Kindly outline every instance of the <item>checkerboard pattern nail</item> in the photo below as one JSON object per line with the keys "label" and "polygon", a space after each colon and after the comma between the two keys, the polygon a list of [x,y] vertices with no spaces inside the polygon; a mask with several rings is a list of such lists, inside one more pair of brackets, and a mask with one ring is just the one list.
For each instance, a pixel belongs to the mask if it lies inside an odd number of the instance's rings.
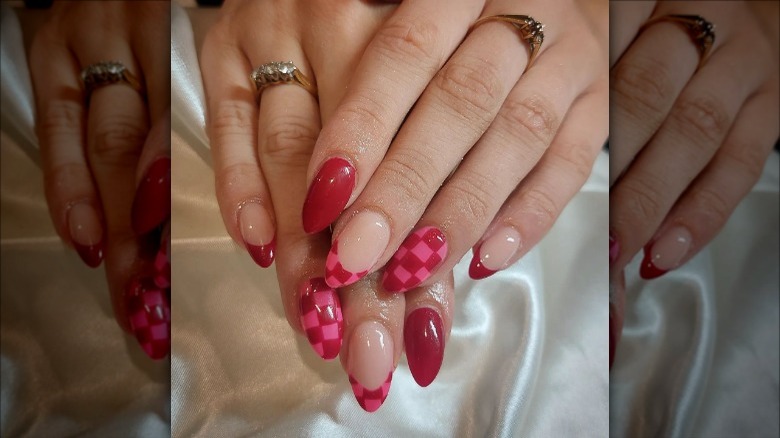
{"label": "checkerboard pattern nail", "polygon": [[335,358],[339,353],[341,347],[343,334],[343,319],[341,307],[337,291],[327,285],[323,277],[310,279],[302,288],[300,302],[300,319],[308,340],[317,354],[324,359],[329,360]]}
{"label": "checkerboard pattern nail", "polygon": [[127,294],[127,310],[129,317],[129,325],[137,340],[147,355],[153,359],[162,359],[170,353],[170,305],[167,291],[154,285],[151,280],[134,280]]}
{"label": "checkerboard pattern nail", "polygon": [[354,394],[360,406],[369,413],[374,412],[379,409],[385,400],[389,392],[392,378],[392,371],[391,371],[383,384],[379,388],[372,390],[365,389],[352,375],[349,375],[349,380]]}
{"label": "checkerboard pattern nail", "polygon": [[356,282],[367,274],[367,270],[358,273],[354,273],[346,270],[340,262],[338,256],[338,239],[333,244],[328,255],[326,262],[326,283],[330,286],[334,288],[342,287]]}
{"label": "checkerboard pattern nail", "polygon": [[437,228],[429,226],[420,229],[409,235],[396,252],[386,266],[383,277],[383,288],[390,292],[405,292],[417,286],[431,276],[447,255],[447,243],[444,234]]}

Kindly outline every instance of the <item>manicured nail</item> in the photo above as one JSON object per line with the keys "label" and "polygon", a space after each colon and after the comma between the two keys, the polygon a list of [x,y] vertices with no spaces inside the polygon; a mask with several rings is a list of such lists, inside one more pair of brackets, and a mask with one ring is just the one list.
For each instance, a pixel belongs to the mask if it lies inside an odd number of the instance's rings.
{"label": "manicured nail", "polygon": [[95,209],[91,204],[85,203],[78,203],[71,206],[68,211],[68,225],[71,238],[75,248],[81,259],[89,266],[93,268],[99,266],[103,258],[103,228],[99,217]]}
{"label": "manicured nail", "polygon": [[153,162],[137,189],[132,209],[132,222],[134,231],[138,235],[143,235],[154,229],[170,216],[171,204],[171,160],[167,157],[162,157]]}
{"label": "manicured nail", "polygon": [[341,348],[343,333],[343,319],[340,302],[337,291],[326,284],[324,278],[318,277],[305,282],[300,288],[300,308],[301,322],[309,342],[317,354],[324,359],[329,360],[334,358],[338,355]]}
{"label": "manicured nail", "polygon": [[483,279],[506,267],[512,257],[516,254],[520,247],[521,242],[519,233],[514,229],[510,227],[505,227],[500,229],[489,238],[482,243],[476,250],[471,262],[469,270],[469,276],[473,279]]}
{"label": "manicured nail", "polygon": [[152,359],[161,359],[169,354],[171,342],[170,333],[171,324],[170,303],[166,290],[156,286],[150,279],[133,279],[126,294],[129,324],[132,331],[145,353]]}
{"label": "manicured nail", "polygon": [[678,267],[688,252],[691,245],[692,237],[689,231],[685,227],[677,226],[666,231],[659,239],[645,246],[644,251],[644,257],[640,269],[640,276],[645,279],[651,279],[659,277],[669,271]]}
{"label": "manicured nail", "polygon": [[154,280],[155,285],[161,288],[169,288],[171,285],[170,243],[170,224],[168,224],[163,231],[159,249],[155,257],[153,266],[155,271]]}
{"label": "manicured nail", "polygon": [[326,282],[333,287],[342,287],[354,283],[367,274],[369,269],[372,268],[386,248],[390,237],[389,228],[383,216],[374,212],[366,211],[360,213],[350,220],[337,239],[332,245],[326,261]]}
{"label": "manicured nail", "polygon": [[438,228],[428,226],[419,229],[408,236],[386,266],[383,276],[383,286],[386,291],[393,292],[404,292],[417,286],[430,277],[447,255],[447,244],[445,236]]}
{"label": "manicured nail", "polygon": [[609,233],[609,266],[612,266],[615,261],[618,258],[620,250],[620,245],[613,231],[610,228]]}
{"label": "manicured nail", "polygon": [[239,212],[239,221],[240,231],[245,243],[247,250],[254,261],[260,266],[265,268],[270,266],[274,260],[275,240],[274,227],[265,209],[258,203],[250,202],[241,206]]}
{"label": "manicured nail", "polygon": [[310,185],[303,209],[302,219],[305,232],[314,233],[324,230],[340,215],[350,198],[355,185],[356,172],[354,167],[346,160],[342,158],[336,157],[330,159],[325,162]]}
{"label": "manicured nail", "polygon": [[362,408],[368,412],[374,412],[382,405],[389,392],[393,369],[393,342],[383,325],[375,321],[366,321],[357,326],[351,337],[349,348],[348,367],[349,378],[355,397]]}
{"label": "manicured nail", "polygon": [[404,340],[407,359],[412,376],[420,387],[426,387],[435,379],[441,367],[444,351],[444,335],[441,317],[434,309],[422,307],[412,311],[407,318],[404,327]]}

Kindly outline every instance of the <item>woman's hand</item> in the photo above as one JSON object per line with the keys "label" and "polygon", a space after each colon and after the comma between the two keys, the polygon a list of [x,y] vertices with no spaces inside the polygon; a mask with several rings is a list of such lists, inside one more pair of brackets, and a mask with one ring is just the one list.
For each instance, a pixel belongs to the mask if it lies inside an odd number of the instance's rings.
{"label": "woman's hand", "polygon": [[[613,272],[620,272],[644,245],[640,275],[647,279],[655,278],[687,262],[717,234],[741,199],[752,187],[762,173],[765,161],[778,137],[778,43],[777,2],[611,2],[611,12],[617,19],[612,29],[610,176],[610,264]],[[660,21],[642,28],[643,22],[671,14],[698,15],[715,24],[716,37],[710,54],[701,64],[696,44],[682,24]]]}
{"label": "woman's hand", "polygon": [[[41,147],[47,202],[57,232],[64,241],[75,248],[86,264],[96,268],[105,256],[107,278],[117,321],[125,329],[133,332],[148,355],[156,359],[164,357],[170,349],[170,308],[166,288],[154,284],[156,254],[160,251],[161,232],[170,215],[170,67],[169,42],[170,4],[164,1],[150,2],[56,2],[51,10],[49,19],[36,35],[31,48],[30,63],[37,108],[37,131]],[[126,84],[116,83],[97,87],[88,96],[80,75],[86,66],[105,61],[119,61],[142,82],[145,92],[138,92]]]}

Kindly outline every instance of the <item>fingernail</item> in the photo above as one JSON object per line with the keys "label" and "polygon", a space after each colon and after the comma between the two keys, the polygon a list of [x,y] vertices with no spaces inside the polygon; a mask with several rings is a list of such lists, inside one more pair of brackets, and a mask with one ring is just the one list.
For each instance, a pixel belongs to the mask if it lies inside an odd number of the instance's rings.
{"label": "fingernail", "polygon": [[326,284],[324,278],[319,277],[311,279],[303,284],[300,291],[300,308],[301,322],[309,342],[317,354],[324,359],[329,360],[334,358],[338,355],[341,348],[343,333],[343,319],[340,302],[337,291]]}
{"label": "fingernail", "polygon": [[127,293],[127,308],[130,328],[145,353],[151,358],[157,360],[166,357],[170,351],[170,305],[166,290],[158,287],[148,280],[142,279],[133,279]]}
{"label": "fingernail", "polygon": [[610,228],[609,233],[609,266],[612,266],[615,261],[619,257],[620,246],[618,241],[613,231]]}
{"label": "fingernail", "polygon": [[349,378],[355,397],[362,408],[368,412],[374,412],[382,405],[388,394],[392,378],[393,364],[393,342],[383,325],[375,321],[367,321],[359,325],[351,336],[348,362]]}
{"label": "fingernail", "polygon": [[473,279],[483,279],[506,267],[512,257],[516,254],[520,247],[521,242],[519,233],[514,229],[510,227],[503,227],[482,243],[476,250],[471,262],[469,270],[469,276]]}
{"label": "fingernail", "polygon": [[71,206],[68,211],[68,222],[69,232],[75,248],[81,259],[89,266],[93,268],[99,266],[103,258],[103,228],[99,217],[94,207],[87,203],[78,203]]}
{"label": "fingernail", "polygon": [[389,228],[383,216],[377,213],[367,211],[360,213],[350,220],[337,239],[332,245],[326,261],[326,282],[333,287],[341,287],[354,283],[367,274],[368,270],[372,268],[386,248],[390,237]]}
{"label": "fingernail", "polygon": [[274,260],[275,242],[274,227],[265,209],[258,203],[250,202],[241,206],[239,212],[239,225],[241,234],[246,246],[246,248],[253,260],[260,266],[265,268],[270,266]]}
{"label": "fingernail", "polygon": [[404,340],[407,359],[412,376],[420,387],[426,387],[435,379],[441,367],[444,351],[444,335],[441,317],[436,311],[430,308],[418,308],[410,313],[406,320],[404,328]]}
{"label": "fingernail", "polygon": [[321,168],[311,184],[303,208],[303,226],[306,233],[314,233],[324,230],[340,215],[350,198],[354,189],[356,173],[355,169],[346,159],[335,157],[326,161]]}
{"label": "fingernail", "polygon": [[169,288],[171,284],[170,245],[170,224],[168,224],[163,231],[159,249],[155,257],[153,266],[155,271],[154,280],[155,285],[161,288]]}
{"label": "fingernail", "polygon": [[644,258],[641,265],[640,272],[640,276],[645,279],[651,279],[659,277],[669,271],[679,266],[683,259],[687,254],[691,244],[692,237],[689,231],[685,227],[677,226],[666,231],[659,239],[645,246],[644,251]]}
{"label": "fingernail", "polygon": [[169,157],[162,157],[153,162],[137,189],[132,209],[132,217],[133,229],[137,235],[143,235],[157,227],[170,215],[171,205],[171,162]]}
{"label": "fingernail", "polygon": [[383,286],[386,291],[393,292],[404,292],[417,286],[430,277],[434,271],[443,261],[447,254],[447,243],[444,234],[437,228],[430,226],[426,226],[409,235],[387,264],[383,276]]}

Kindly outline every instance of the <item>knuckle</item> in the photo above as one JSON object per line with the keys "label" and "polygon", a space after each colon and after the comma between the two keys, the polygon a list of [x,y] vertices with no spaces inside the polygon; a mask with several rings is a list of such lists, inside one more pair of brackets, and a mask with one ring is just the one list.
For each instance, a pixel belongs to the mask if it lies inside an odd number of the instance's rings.
{"label": "knuckle", "polygon": [[475,64],[473,60],[453,62],[449,64],[436,76],[435,84],[445,105],[467,120],[477,120],[480,124],[480,129],[484,129],[491,120],[499,105],[502,86],[496,67],[487,63]]}
{"label": "knuckle", "polygon": [[405,199],[412,201],[415,205],[425,203],[434,191],[434,184],[430,175],[426,173],[425,169],[436,169],[432,159],[413,149],[406,151],[398,151],[384,161],[378,170],[382,174],[381,180],[386,182],[389,186],[400,190]]}
{"label": "knuckle", "polygon": [[702,139],[709,143],[719,142],[721,138],[725,135],[729,125],[729,118],[724,104],[719,100],[712,96],[701,96],[699,97],[683,99],[673,114],[681,131],[685,133],[692,138],[697,140],[695,143],[702,144],[698,140]]}
{"label": "knuckle", "polygon": [[74,101],[60,100],[53,100],[48,103],[44,116],[41,121],[40,127],[42,135],[48,140],[63,135],[73,134],[75,132],[80,133],[84,113],[82,105],[78,102]]}
{"label": "knuckle", "polygon": [[384,114],[388,113],[386,105],[370,95],[374,93],[364,93],[347,101],[342,108],[341,113],[342,119],[348,121],[347,124],[354,126],[359,126],[364,130],[370,132],[380,132],[385,131],[386,124]]}
{"label": "knuckle", "polygon": [[619,200],[618,205],[622,206],[622,210],[643,221],[652,221],[663,216],[663,207],[660,198],[662,193],[665,191],[663,182],[659,179],[648,175],[644,175],[640,178],[632,178],[621,182],[619,187],[622,193],[621,202]]}
{"label": "knuckle", "polygon": [[452,202],[451,206],[458,215],[467,215],[467,218],[460,218],[459,220],[475,225],[489,222],[492,218],[493,209],[492,207],[495,203],[495,184],[488,178],[476,175],[472,175],[464,179],[453,180],[448,185]]}
{"label": "knuckle", "polygon": [[692,202],[697,211],[703,212],[717,223],[722,223],[726,221],[732,211],[732,207],[726,198],[716,191],[710,188],[702,188],[692,193]]}
{"label": "knuckle", "polygon": [[425,65],[438,66],[438,57],[435,48],[439,46],[440,30],[433,21],[422,18],[415,19],[394,20],[386,24],[377,34],[374,40],[380,50],[397,61],[403,62],[404,65]]}
{"label": "knuckle", "polygon": [[560,209],[550,193],[549,187],[530,187],[523,191],[520,197],[524,211],[528,212],[537,217],[540,223],[546,226],[550,226],[554,223],[558,216]]}
{"label": "knuckle", "polygon": [[649,114],[662,114],[669,103],[671,94],[674,88],[668,71],[662,64],[649,60],[647,61],[634,61],[618,63],[610,82],[612,91],[621,97],[618,101],[627,112],[637,118],[645,117]]}
{"label": "knuckle", "polygon": [[139,156],[146,133],[146,128],[143,120],[125,115],[114,115],[102,119],[95,128],[92,151],[96,159],[107,164],[124,164],[134,162]]}
{"label": "knuckle", "polygon": [[263,130],[260,148],[262,152],[262,159],[267,159],[274,163],[283,163],[288,164],[307,163],[311,156],[318,134],[318,130],[308,118],[290,113],[290,114],[274,116],[269,119]]}
{"label": "knuckle", "polygon": [[500,113],[505,120],[510,136],[519,139],[527,139],[530,135],[531,141],[529,145],[540,151],[545,150],[552,140],[560,122],[559,117],[548,101],[540,96],[531,96],[522,99],[508,100],[504,106],[504,110]]}

